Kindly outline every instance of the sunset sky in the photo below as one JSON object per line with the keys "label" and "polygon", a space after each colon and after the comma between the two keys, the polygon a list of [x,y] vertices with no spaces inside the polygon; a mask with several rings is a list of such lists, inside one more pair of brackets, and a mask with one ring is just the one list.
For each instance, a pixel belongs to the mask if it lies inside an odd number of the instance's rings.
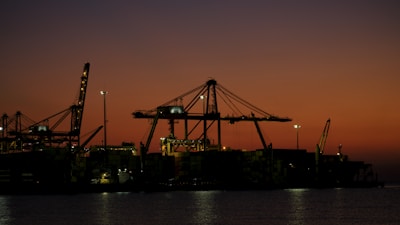
{"label": "sunset sky", "polygon": [[[215,0],[183,1],[22,1],[0,1],[0,67],[1,85],[0,112],[12,116],[17,110],[38,121],[67,108],[76,101],[83,67],[87,61],[91,64],[83,123],[83,134],[91,131],[103,123],[103,99],[99,90],[107,90],[108,144],[118,145],[125,141],[138,143],[146,140],[151,123],[145,119],[133,119],[132,112],[143,109],[151,109],[213,79],[237,95],[269,113],[279,116],[293,118],[292,123],[261,122],[262,131],[268,143],[272,141],[274,148],[296,148],[296,131],[292,125],[300,123],[299,138],[300,148],[314,151],[327,119],[332,118],[325,150],[325,154],[336,154],[339,143],[343,145],[342,151],[352,159],[372,163],[383,178],[400,179],[400,3],[396,1],[222,1]],[[256,149],[262,146],[253,124],[224,124],[222,144],[234,148]],[[153,140],[152,151],[157,153],[159,137],[168,135],[166,121],[161,121]],[[103,136],[100,132],[90,144],[102,144]]]}

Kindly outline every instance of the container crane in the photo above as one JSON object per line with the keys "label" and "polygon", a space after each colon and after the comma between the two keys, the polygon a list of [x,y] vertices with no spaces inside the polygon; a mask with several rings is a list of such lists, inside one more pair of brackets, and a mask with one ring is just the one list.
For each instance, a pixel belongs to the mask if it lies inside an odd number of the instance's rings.
{"label": "container crane", "polygon": [[[175,141],[178,143],[189,141],[189,134],[193,133],[188,128],[188,121],[193,120],[198,121],[193,128],[194,130],[203,121],[202,142],[202,150],[210,149],[208,145],[209,142],[207,134],[210,127],[215,124],[217,125],[217,142],[216,149],[221,151],[221,121],[227,121],[231,124],[242,121],[250,121],[255,123],[257,128],[259,121],[264,121],[287,122],[292,120],[286,117],[279,117],[268,113],[244,100],[219,84],[213,79],[209,79],[205,84],[191,90],[151,110],[139,110],[132,113],[134,118],[142,118],[153,119],[152,128],[147,140],[146,145],[142,144],[145,154],[148,150],[154,130],[159,119],[168,119],[171,127],[174,123],[173,120],[184,120],[184,140]],[[234,113],[227,116],[221,116],[217,100],[217,95],[226,104],[226,108],[231,109]],[[200,102],[203,109],[202,113],[194,112],[195,105]],[[181,100],[186,97],[192,97],[186,105],[183,105],[182,100],[178,105],[176,100]],[[175,136],[173,127],[170,128],[172,138]],[[267,148],[265,142],[261,139],[264,148]],[[193,141],[200,141],[196,137]],[[250,113],[241,113],[245,110]],[[163,108],[162,113],[159,110]],[[256,112],[258,116],[254,116]],[[198,109],[200,104],[197,104]]]}
{"label": "container crane", "polygon": [[316,175],[317,174],[319,173],[319,170],[320,156],[323,155],[324,151],[324,149],[328,134],[330,125],[330,117],[326,122],[326,123],[319,141],[320,142],[316,145],[315,158]]}
{"label": "container crane", "polygon": [[[51,128],[48,128],[48,132],[50,137],[49,139],[58,142],[64,142],[67,137],[68,139],[68,144],[70,148],[79,147],[80,145],[80,135],[83,115],[86,95],[87,91],[88,77],[89,75],[90,63],[85,63],[81,77],[80,87],[79,90],[79,95],[78,99],[75,104],[64,110],[51,116],[40,121],[32,125],[31,127],[37,127],[44,122],[56,117],[57,116],[62,115]],[[70,113],[71,114],[70,131],[53,132],[55,128],[64,121],[64,120]]]}
{"label": "container crane", "polygon": [[[18,111],[14,118],[9,119],[6,114],[3,115],[2,120],[2,125],[3,129],[1,134],[2,144],[2,150],[8,150],[8,143],[15,142],[18,150],[23,150],[27,147],[27,150],[41,149],[45,147],[52,147],[53,144],[68,144],[69,148],[80,147],[80,135],[85,102],[90,64],[86,63],[82,72],[79,93],[79,97],[76,103],[69,107],[38,122],[29,119],[28,126],[22,126],[22,119],[27,118],[25,115]],[[70,114],[71,116],[70,127],[68,131],[54,131]],[[11,126],[12,122],[15,126],[14,131]],[[52,125],[50,127],[50,121],[53,121]]]}

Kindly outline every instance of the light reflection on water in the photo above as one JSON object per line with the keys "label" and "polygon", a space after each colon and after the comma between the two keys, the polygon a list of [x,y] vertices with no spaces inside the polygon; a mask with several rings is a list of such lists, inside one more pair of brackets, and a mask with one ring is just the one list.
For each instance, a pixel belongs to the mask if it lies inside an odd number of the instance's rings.
{"label": "light reflection on water", "polygon": [[0,225],[18,225],[31,224],[49,225],[76,224],[95,225],[118,224],[163,224],[167,225],[172,224],[198,225],[203,224],[243,224],[306,225],[321,224],[328,225],[332,224],[397,225],[400,220],[398,199],[400,199],[400,189],[328,189],[322,190],[300,189],[264,191],[201,191],[193,192],[187,191],[148,193],[110,193],[67,195],[50,195],[0,196]]}
{"label": "light reflection on water", "polygon": [[193,192],[193,202],[194,208],[193,219],[192,223],[195,224],[212,224],[212,222],[216,220],[215,207],[215,196],[216,192],[212,191],[200,191],[196,192]]}
{"label": "light reflection on water", "polygon": [[298,225],[303,224],[304,218],[306,213],[306,209],[304,196],[307,189],[290,189],[288,190],[289,194],[289,213],[288,225]]}
{"label": "light reflection on water", "polygon": [[98,210],[94,210],[95,214],[96,213],[98,214],[93,217],[96,218],[102,218],[102,223],[108,224],[112,224],[110,212],[110,209],[112,209],[112,205],[110,205],[110,198],[109,194],[111,193],[102,193],[100,199],[99,198]]}
{"label": "light reflection on water", "polygon": [[11,217],[10,218],[10,213],[8,203],[8,197],[6,196],[0,196],[0,224],[4,225],[8,225],[10,221]]}

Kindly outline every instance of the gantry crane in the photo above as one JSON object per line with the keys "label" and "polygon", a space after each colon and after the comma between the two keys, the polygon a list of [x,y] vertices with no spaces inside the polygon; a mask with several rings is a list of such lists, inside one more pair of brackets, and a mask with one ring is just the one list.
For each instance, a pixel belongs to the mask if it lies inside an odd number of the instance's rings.
{"label": "gantry crane", "polygon": [[[41,123],[50,119],[62,113],[64,113],[62,117],[50,128],[52,139],[59,140],[65,140],[66,136],[68,139],[68,144],[71,148],[80,147],[80,135],[85,102],[87,90],[88,80],[89,75],[90,63],[85,63],[83,71],[81,77],[79,92],[79,96],[75,104],[64,110],[60,112],[33,125],[34,127]],[[70,130],[68,131],[54,132],[53,130],[71,113],[71,123]]]}
{"label": "gantry crane", "polygon": [[[165,139],[180,145],[185,145],[188,149],[187,143],[198,143],[201,141],[203,151],[209,149],[209,142],[207,134],[208,129],[216,122],[217,124],[217,138],[218,142],[216,148],[217,150],[221,150],[221,121],[227,121],[231,124],[242,121],[250,121],[254,122],[261,138],[262,136],[258,126],[258,121],[267,121],[288,122],[292,120],[287,117],[279,117],[268,113],[253,105],[247,101],[239,97],[221,85],[217,83],[214,79],[210,79],[203,85],[197,87],[151,110],[139,110],[132,113],[134,118],[142,118],[153,119],[152,128],[145,144],[142,145],[144,155],[148,151],[157,123],[159,119],[165,119],[169,120],[171,139]],[[184,139],[180,140],[174,139],[175,135],[174,120],[184,120]],[[226,116],[221,116],[217,99],[217,95],[234,113]],[[203,122],[203,128],[201,138],[189,139],[189,135]],[[192,112],[198,102],[202,103],[202,113]],[[188,120],[197,121],[192,130],[188,130]],[[193,96],[186,105],[183,106],[182,99],[189,96]],[[261,139],[264,149],[267,146],[263,138]],[[247,114],[243,112],[243,107],[247,110]],[[255,116],[256,112],[259,116]]]}
{"label": "gantry crane", "polygon": [[[66,109],[37,122],[29,119],[28,125],[22,126],[22,119],[28,117],[18,111],[13,118],[9,119],[6,114],[3,115],[2,120],[2,149],[7,150],[12,147],[16,150],[23,150],[23,148],[35,148],[52,147],[53,143],[59,146],[65,144],[71,149],[80,146],[80,135],[83,115],[85,102],[90,64],[86,63],[82,72],[79,93],[79,97],[76,103]],[[69,115],[71,115],[70,127],[69,131],[54,131]],[[51,126],[49,122],[53,120],[56,120]],[[14,128],[10,127],[14,123]]]}

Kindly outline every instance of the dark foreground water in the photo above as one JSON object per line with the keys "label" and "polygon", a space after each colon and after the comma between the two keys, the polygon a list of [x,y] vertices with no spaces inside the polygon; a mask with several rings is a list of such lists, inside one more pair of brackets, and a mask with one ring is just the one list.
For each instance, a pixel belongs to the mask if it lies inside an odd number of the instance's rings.
{"label": "dark foreground water", "polygon": [[321,190],[305,189],[258,191],[210,191],[143,193],[112,193],[65,195],[38,195],[0,196],[0,224],[4,225],[19,224],[17,225],[32,224],[44,225],[77,224],[168,224],[271,224],[275,225],[286,224],[325,225],[329,224],[396,225],[400,224],[400,188],[352,189],[325,189]]}

